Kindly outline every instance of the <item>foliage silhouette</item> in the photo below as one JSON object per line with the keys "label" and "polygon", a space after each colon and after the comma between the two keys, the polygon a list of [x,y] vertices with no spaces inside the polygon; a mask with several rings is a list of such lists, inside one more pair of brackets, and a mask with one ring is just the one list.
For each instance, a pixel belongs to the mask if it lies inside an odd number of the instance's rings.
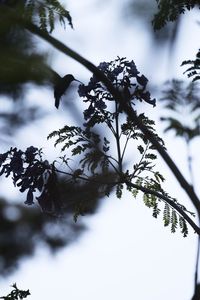
{"label": "foliage silhouette", "polygon": [[30,294],[29,290],[22,290],[18,289],[17,285],[16,284],[16,283],[12,285],[12,289],[13,288],[11,292],[6,296],[4,296],[0,297],[0,299],[9,300],[15,300],[28,298],[26,297],[30,295]]}
{"label": "foliage silhouette", "polygon": [[172,80],[171,82],[167,81],[165,85],[165,89],[163,92],[163,96],[160,100],[164,103],[165,115],[167,110],[170,117],[161,117],[161,120],[167,122],[168,126],[165,128],[165,132],[172,130],[174,131],[176,135],[182,137],[187,143],[196,137],[198,137],[200,132],[199,123],[200,119],[199,110],[200,106],[199,95],[199,87],[196,83],[192,82],[187,85],[183,81],[177,80]]}
{"label": "foliage silhouette", "polygon": [[188,78],[193,77],[193,80],[191,81],[196,81],[200,79],[199,71],[200,67],[200,49],[196,55],[196,59],[194,60],[186,60],[182,62],[182,66],[188,65],[192,65],[183,73],[187,73]]}
{"label": "foliage silhouette", "polygon": [[[94,181],[99,184],[99,188],[104,190],[105,195],[109,195],[111,187],[116,187],[116,194],[118,198],[122,197],[123,185],[127,186],[127,188],[135,197],[139,191],[144,192],[143,200],[145,205],[153,209],[153,216],[157,217],[160,212],[159,204],[160,200],[164,200],[165,204],[163,215],[164,225],[171,225],[171,231],[175,232],[179,223],[183,235],[187,236],[188,230],[183,213],[191,213],[186,208],[178,203],[177,200],[169,196],[162,188],[161,183],[164,179],[163,177],[155,168],[154,162],[157,157],[154,153],[155,147],[149,143],[147,138],[138,128],[136,123],[128,117],[124,122],[123,117],[123,103],[118,103],[114,97],[94,75],[87,86],[82,84],[79,87],[79,96],[84,98],[84,102],[89,106],[84,110],[85,130],[79,127],[67,126],[50,134],[48,138],[57,137],[55,145],[62,143],[62,152],[71,149],[71,155],[66,155],[62,158],[62,162],[64,162],[70,171],[60,170],[56,167],[56,161],[52,165],[46,160],[42,160],[42,151],[32,146],[24,152],[12,148],[1,156],[1,176],[3,173],[7,177],[11,175],[14,185],[20,187],[21,192],[27,191],[27,198],[25,203],[29,205],[34,204],[34,192],[41,193],[36,198],[43,211],[53,214],[58,215],[63,211],[57,180],[57,173],[62,173],[72,177],[72,181]],[[144,75],[140,75],[133,61],[129,62],[124,58],[118,58],[114,61],[101,63],[98,68],[105,73],[108,79],[115,84],[115,88],[120,89],[125,101],[129,106],[133,106],[139,100],[155,106],[155,99],[151,99],[150,93],[146,89],[148,80]],[[139,162],[134,162],[133,166],[133,170],[123,169],[123,161],[127,147],[130,141],[133,148],[139,149],[140,157]],[[106,137],[101,137],[91,130],[100,124],[105,124],[107,129],[111,132],[116,142],[117,156],[110,153],[110,143]],[[140,121],[149,131],[156,140],[164,146],[162,139],[156,134],[153,121],[148,119],[143,113],[137,116]],[[70,156],[80,156],[79,169],[73,169],[70,165]],[[115,175],[111,180],[99,181],[99,177],[106,175],[108,177],[111,168]],[[79,214],[85,213],[81,210],[82,205],[78,204],[78,211],[74,211],[76,220]],[[180,214],[178,218],[177,213]]]}
{"label": "foliage silhouette", "polygon": [[200,8],[200,4],[199,0],[174,0],[176,1],[170,0],[156,0],[158,7],[158,11],[155,15],[153,21],[153,25],[155,30],[158,30],[165,26],[167,22],[176,20],[180,14],[184,14],[186,10],[190,10],[194,8],[196,5],[199,9]]}

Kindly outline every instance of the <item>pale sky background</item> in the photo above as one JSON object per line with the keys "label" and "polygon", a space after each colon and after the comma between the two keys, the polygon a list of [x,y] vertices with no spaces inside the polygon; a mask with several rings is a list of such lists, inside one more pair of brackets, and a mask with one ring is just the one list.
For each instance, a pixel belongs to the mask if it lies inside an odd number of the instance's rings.
{"label": "pale sky background", "polygon": [[[193,279],[197,238],[191,229],[188,238],[183,238],[180,233],[170,234],[170,228],[164,228],[161,217],[157,220],[152,217],[151,210],[144,206],[140,198],[134,199],[125,193],[123,198],[119,201],[114,195],[106,199],[96,215],[87,218],[88,229],[78,241],[52,256],[43,248],[39,249],[33,259],[24,261],[16,272],[4,280],[0,280],[0,291],[2,296],[10,292],[9,285],[16,282],[21,289],[30,289],[31,293],[30,300],[48,299],[91,300],[113,299],[138,300],[190,300],[193,292]],[[182,76],[183,68],[179,67],[182,61],[189,58],[193,58],[199,46],[198,41],[195,41],[191,33],[199,31],[199,27],[196,23],[197,18],[194,13],[184,19],[176,48],[178,60],[168,61],[168,49],[154,53],[148,33],[140,24],[123,23],[120,19],[120,8],[122,4],[120,0],[101,1],[93,0],[75,1],[71,0],[66,2],[73,19],[75,30],[71,30],[67,25],[66,32],[58,25],[54,35],[67,45],[97,65],[102,61],[114,60],[119,55],[134,60],[139,70],[151,80],[156,83],[175,75]],[[50,156],[49,143],[44,142],[49,132],[64,125],[68,116],[62,115],[62,110],[58,110],[55,115],[49,117],[50,122],[37,122],[32,125],[32,140],[28,139],[29,129],[18,134],[15,143],[22,143],[25,147],[31,144],[42,146]],[[54,68],[62,75],[72,73],[78,79],[86,83],[91,74],[78,63],[51,49],[51,58]],[[182,141],[174,139],[173,134],[167,135],[166,144],[169,152],[183,172],[188,177],[185,155]],[[158,166],[166,178],[166,189],[182,203],[187,205],[188,209],[194,210],[187,198],[163,162],[159,162]],[[29,101],[40,101],[45,97],[53,98],[53,92],[38,88],[29,94]],[[195,157],[195,176],[198,184],[200,162],[196,158],[198,141],[194,141],[192,150]],[[154,118],[159,119],[158,111],[148,106],[148,113]],[[9,196],[14,198],[14,189],[9,189]],[[155,69],[150,68],[149,55]],[[52,109],[52,104],[47,103],[47,108]],[[157,130],[162,133],[160,123]]]}

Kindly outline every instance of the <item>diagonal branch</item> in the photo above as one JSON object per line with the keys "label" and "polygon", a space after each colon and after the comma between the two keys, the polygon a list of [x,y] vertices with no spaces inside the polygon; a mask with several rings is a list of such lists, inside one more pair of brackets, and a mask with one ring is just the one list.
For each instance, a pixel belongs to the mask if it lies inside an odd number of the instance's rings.
{"label": "diagonal branch", "polygon": [[158,192],[150,189],[133,183],[128,181],[126,181],[124,182],[128,185],[127,186],[138,189],[139,190],[146,194],[150,194],[156,196],[156,197],[161,199],[165,202],[167,203],[172,207],[188,222],[198,235],[200,235],[200,229],[191,218],[190,218],[186,212],[173,201],[166,196],[161,193]]}

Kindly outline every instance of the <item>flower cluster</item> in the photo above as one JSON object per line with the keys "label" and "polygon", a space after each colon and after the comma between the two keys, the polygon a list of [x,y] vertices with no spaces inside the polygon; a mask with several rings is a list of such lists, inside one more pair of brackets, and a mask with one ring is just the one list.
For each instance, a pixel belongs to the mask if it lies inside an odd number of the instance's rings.
{"label": "flower cluster", "polygon": [[24,192],[27,191],[27,195],[26,199],[25,204],[30,205],[34,204],[34,192],[40,192],[40,195],[36,198],[43,211],[47,212],[56,213],[60,210],[59,198],[59,194],[55,184],[57,180],[54,168],[47,160],[42,161],[42,153],[40,149],[30,146],[24,152],[15,148],[10,148],[10,150],[0,155],[0,176],[4,174],[7,177],[11,175],[13,182],[15,186],[19,187],[20,192]]}
{"label": "flower cluster", "polygon": [[[155,106],[155,99],[151,99],[149,91],[146,91],[146,88],[148,80],[144,75],[139,75],[139,72],[133,60],[131,61],[126,60],[126,58],[122,58],[118,57],[116,60],[109,62],[101,62],[98,67],[107,77],[112,83],[116,89],[118,89],[127,102],[134,104],[135,100],[144,101],[154,106]],[[89,106],[84,112],[84,117],[90,127],[94,125],[94,119],[98,123],[102,122],[103,123],[108,116],[106,101],[115,101],[112,95],[108,92],[106,88],[99,80],[94,74],[87,85],[80,84],[78,92],[80,97],[84,97],[84,102],[88,102]]]}

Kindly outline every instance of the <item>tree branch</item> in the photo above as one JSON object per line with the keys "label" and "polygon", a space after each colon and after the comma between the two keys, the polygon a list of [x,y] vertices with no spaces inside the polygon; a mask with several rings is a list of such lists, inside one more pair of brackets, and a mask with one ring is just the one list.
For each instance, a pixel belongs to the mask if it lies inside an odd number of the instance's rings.
{"label": "tree branch", "polygon": [[174,202],[166,196],[158,192],[142,186],[140,186],[131,182],[127,181],[124,182],[128,185],[127,186],[138,189],[139,190],[146,194],[149,194],[154,195],[170,205],[172,207],[188,222],[198,235],[200,235],[200,229],[195,223],[187,214],[184,210],[183,210]]}
{"label": "tree branch", "polygon": [[[122,181],[128,186],[134,188],[141,191],[146,194],[149,194],[154,195],[158,198],[163,200],[163,201],[167,203],[177,211],[191,226],[198,235],[200,235],[200,229],[195,223],[181,207],[180,207],[173,201],[166,196],[156,191],[150,189],[133,183],[129,181],[125,180],[126,181]],[[87,178],[83,175],[79,175],[76,179],[79,179],[85,181],[93,182],[98,184],[102,184],[115,185],[123,182],[113,181],[109,181],[111,182],[99,180],[95,178]],[[59,170],[60,169],[55,169],[56,172],[63,174],[68,175],[73,178],[75,174],[67,172]]]}

